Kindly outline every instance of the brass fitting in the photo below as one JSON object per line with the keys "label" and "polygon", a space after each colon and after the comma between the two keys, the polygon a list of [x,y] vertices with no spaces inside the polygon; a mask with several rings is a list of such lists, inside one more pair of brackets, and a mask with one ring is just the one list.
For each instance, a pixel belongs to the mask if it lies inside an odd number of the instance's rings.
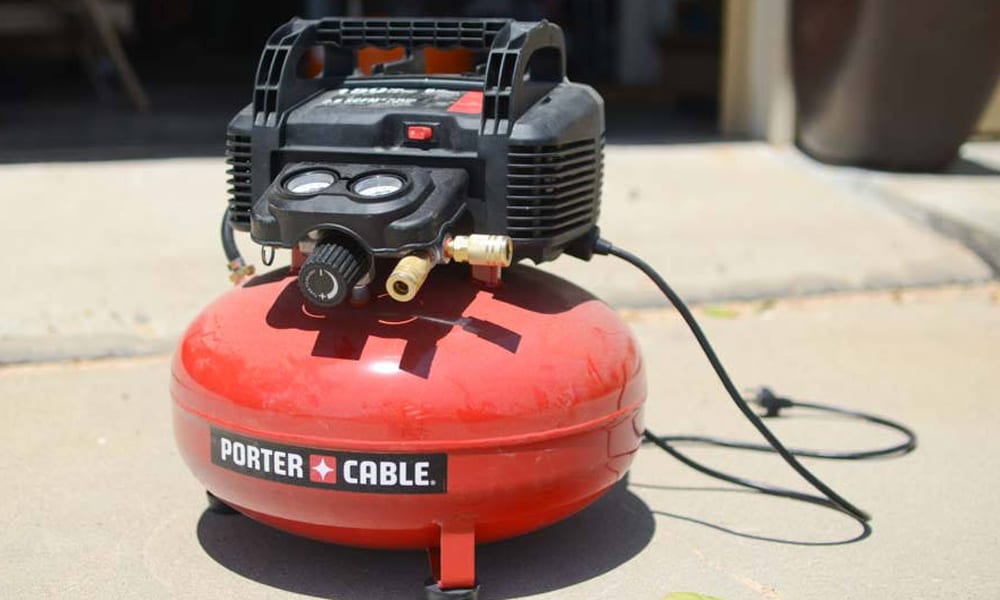
{"label": "brass fitting", "polygon": [[457,236],[447,239],[444,245],[445,256],[457,262],[479,266],[506,267],[510,266],[513,256],[513,242],[509,236],[498,235],[474,234],[466,236]]}
{"label": "brass fitting", "polygon": [[229,278],[234,285],[238,285],[247,279],[253,276],[255,272],[255,266],[246,264],[242,259],[237,259],[232,261],[227,265],[230,272]]}
{"label": "brass fitting", "polygon": [[386,290],[393,299],[400,302],[407,302],[413,299],[426,280],[431,270],[435,266],[435,262],[428,254],[416,253],[405,257],[399,261],[386,281]]}

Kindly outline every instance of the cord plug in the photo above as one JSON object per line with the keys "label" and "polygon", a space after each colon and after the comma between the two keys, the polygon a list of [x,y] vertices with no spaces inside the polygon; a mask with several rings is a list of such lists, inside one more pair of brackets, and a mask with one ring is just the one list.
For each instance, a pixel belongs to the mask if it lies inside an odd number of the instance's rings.
{"label": "cord plug", "polygon": [[761,387],[751,402],[765,409],[765,417],[768,418],[780,416],[780,410],[794,406],[794,402],[789,399],[775,395],[771,389],[767,387]]}

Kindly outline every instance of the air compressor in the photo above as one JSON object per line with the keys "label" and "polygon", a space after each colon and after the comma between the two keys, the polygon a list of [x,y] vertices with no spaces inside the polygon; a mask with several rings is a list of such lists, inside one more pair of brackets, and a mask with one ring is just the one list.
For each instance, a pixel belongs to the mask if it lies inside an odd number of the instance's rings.
{"label": "air compressor", "polygon": [[[648,265],[601,239],[597,225],[600,207],[604,130],[603,100],[592,88],[566,80],[564,35],[554,23],[490,19],[326,19],[290,21],[271,34],[259,60],[251,102],[229,123],[226,140],[231,188],[221,234],[234,288],[209,305],[187,329],[174,356],[172,385],[174,432],[182,457],[207,490],[211,509],[236,512],[295,535],[354,547],[428,550],[431,577],[422,588],[427,599],[477,599],[475,545],[524,534],[566,518],[593,502],[624,477],[644,438],[685,460],[669,443],[644,428],[645,379],[639,347],[620,316],[590,293],[556,276],[519,263],[552,261],[565,254],[587,260],[594,254],[615,254],[647,272],[681,312],[701,343],[705,339],[690,313]],[[248,232],[268,264],[277,250],[291,251],[291,266],[255,276],[234,243],[234,231]],[[427,73],[426,50],[461,50],[475,60],[466,73]],[[357,54],[367,48],[403,48],[401,56],[361,73]],[[868,518],[801,468],[801,473],[842,511]],[[742,402],[705,340],[702,345],[737,405]],[[792,405],[785,399],[765,395],[761,403],[771,412]],[[794,467],[802,467],[788,451],[781,455]]]}
{"label": "air compressor", "polygon": [[[428,598],[476,598],[475,545],[525,533],[565,518],[594,501],[625,475],[643,434],[644,369],[635,339],[614,311],[582,289],[552,275],[514,263],[547,261],[582,250],[595,234],[600,202],[604,121],[602,100],[591,87],[566,81],[564,35],[553,23],[506,20],[326,19],[287,22],[268,39],[257,68],[252,103],[234,117],[226,131],[231,193],[222,230],[233,280],[241,284],[206,308],[185,333],[173,363],[174,432],[182,455],[217,504],[292,533],[328,542],[373,548],[428,548],[433,576],[425,591]],[[267,252],[290,249],[292,266],[254,277],[232,243],[233,230],[247,232]],[[426,74],[423,57],[424,48],[465,50],[480,65],[466,73]],[[406,55],[363,76],[357,69],[358,49],[404,47]]]}

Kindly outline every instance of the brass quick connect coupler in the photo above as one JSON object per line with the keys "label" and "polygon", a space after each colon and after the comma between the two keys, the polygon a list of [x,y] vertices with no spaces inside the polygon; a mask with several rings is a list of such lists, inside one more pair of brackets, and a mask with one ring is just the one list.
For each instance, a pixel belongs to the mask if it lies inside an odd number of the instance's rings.
{"label": "brass quick connect coupler", "polygon": [[473,234],[466,236],[456,236],[446,240],[444,246],[445,256],[457,262],[478,266],[505,267],[510,266],[513,256],[513,243],[510,237],[502,235]]}
{"label": "brass quick connect coupler", "polygon": [[472,235],[451,237],[446,239],[443,245],[443,252],[414,253],[403,258],[398,262],[386,282],[386,290],[393,299],[400,302],[408,302],[414,298],[426,280],[430,272],[438,262],[447,262],[451,260],[472,265],[500,268],[510,266],[513,256],[513,242],[509,236],[474,234]]}
{"label": "brass quick connect coupler", "polygon": [[386,281],[386,290],[393,299],[400,302],[407,302],[413,299],[426,280],[431,270],[435,265],[435,260],[428,254],[416,253],[405,257],[399,261]]}
{"label": "brass quick connect coupler", "polygon": [[255,267],[252,265],[247,265],[242,258],[238,258],[231,261],[227,265],[230,273],[229,277],[231,282],[235,285],[238,285],[247,279],[253,276],[255,272]]}

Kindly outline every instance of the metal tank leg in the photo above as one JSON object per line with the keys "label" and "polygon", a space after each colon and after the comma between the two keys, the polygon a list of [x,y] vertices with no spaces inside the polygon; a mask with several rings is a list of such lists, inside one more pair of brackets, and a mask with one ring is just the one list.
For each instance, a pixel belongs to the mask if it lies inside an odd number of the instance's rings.
{"label": "metal tank leg", "polygon": [[225,515],[235,515],[240,513],[237,510],[231,507],[206,489],[206,496],[208,504],[208,510],[214,514]]}
{"label": "metal tank leg", "polygon": [[441,536],[439,548],[429,549],[428,552],[433,578],[425,587],[425,600],[477,600],[479,591],[475,575],[475,537],[474,524],[453,525],[441,525]]}

